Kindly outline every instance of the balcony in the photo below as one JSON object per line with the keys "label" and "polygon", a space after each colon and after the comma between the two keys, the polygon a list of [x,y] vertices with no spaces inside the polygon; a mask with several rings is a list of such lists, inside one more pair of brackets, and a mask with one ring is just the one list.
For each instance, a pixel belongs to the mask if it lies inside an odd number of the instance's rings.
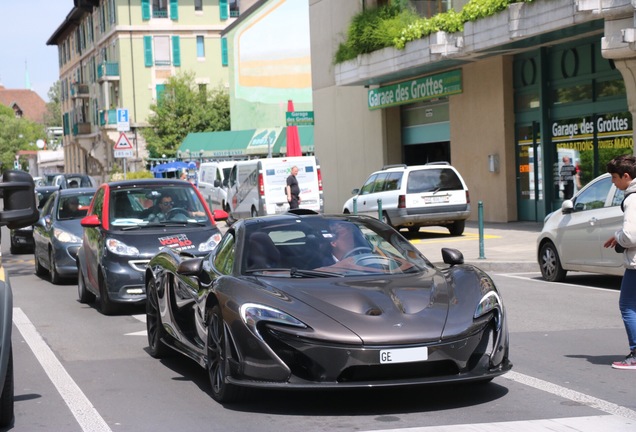
{"label": "balcony", "polygon": [[119,74],[119,64],[116,62],[105,62],[98,65],[98,82],[109,81],[117,81],[120,79]]}
{"label": "balcony", "polygon": [[74,82],[76,83],[72,83],[70,91],[71,95],[71,98],[81,98],[85,99],[90,97],[89,85],[87,84],[80,83]]}
{"label": "balcony", "polygon": [[73,126],[72,132],[74,136],[81,135],[87,135],[91,133],[91,124],[89,123],[74,123]]}
{"label": "balcony", "polygon": [[117,123],[117,110],[115,109],[110,109],[108,110],[100,110],[99,113],[99,125],[101,126],[116,125]]}

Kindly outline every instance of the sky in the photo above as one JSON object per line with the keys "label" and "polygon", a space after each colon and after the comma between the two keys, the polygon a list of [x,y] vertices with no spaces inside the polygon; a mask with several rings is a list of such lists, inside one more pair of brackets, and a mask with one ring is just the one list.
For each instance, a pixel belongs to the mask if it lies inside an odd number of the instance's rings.
{"label": "sky", "polygon": [[0,82],[6,89],[27,89],[27,70],[30,84],[30,89],[38,93],[48,103],[48,92],[51,87],[59,78],[59,72],[57,46],[49,46],[45,44],[55,31],[62,23],[75,4],[72,0],[0,0]]}

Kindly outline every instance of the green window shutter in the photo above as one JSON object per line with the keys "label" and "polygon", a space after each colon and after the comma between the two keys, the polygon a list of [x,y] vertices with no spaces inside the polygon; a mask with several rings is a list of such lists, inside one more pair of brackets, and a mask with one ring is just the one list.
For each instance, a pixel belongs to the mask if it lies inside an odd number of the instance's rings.
{"label": "green window shutter", "polygon": [[173,65],[179,67],[180,65],[180,37],[178,36],[172,36],[172,43]]}
{"label": "green window shutter", "polygon": [[222,66],[228,66],[228,53],[227,42],[227,38],[223,37],[225,38],[221,38],[221,48],[222,62]]}
{"label": "green window shutter", "polygon": [[170,18],[173,20],[178,20],[178,0],[170,0]]}
{"label": "green window shutter", "polygon": [[227,20],[228,18],[228,1],[226,0],[219,0],[220,19],[223,20]]}
{"label": "green window shutter", "polygon": [[164,94],[166,85],[164,84],[157,84],[156,87],[156,103],[159,104],[159,103],[162,98],[163,94]]}
{"label": "green window shutter", "polygon": [[141,4],[142,18],[145,21],[150,20],[151,15],[150,4],[150,0],[141,0]]}
{"label": "green window shutter", "polygon": [[153,65],[152,41],[152,36],[144,36],[144,54],[145,66],[148,67],[152,67]]}

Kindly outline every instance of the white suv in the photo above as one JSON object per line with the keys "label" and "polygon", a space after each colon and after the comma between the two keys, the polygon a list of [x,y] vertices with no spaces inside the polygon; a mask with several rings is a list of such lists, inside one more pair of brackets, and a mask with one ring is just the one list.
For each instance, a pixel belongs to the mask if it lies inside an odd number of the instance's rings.
{"label": "white suv", "polygon": [[351,191],[355,196],[349,199],[343,207],[343,213],[354,213],[354,200],[356,200],[357,213],[378,217],[379,200],[381,200],[382,212],[382,220],[397,229],[406,228],[411,232],[417,232],[421,226],[446,226],[452,235],[461,235],[465,227],[465,221],[470,215],[470,202],[468,189],[463,179],[457,170],[446,162],[437,162],[419,166],[396,165],[385,166],[381,171],[373,172],[361,188]]}

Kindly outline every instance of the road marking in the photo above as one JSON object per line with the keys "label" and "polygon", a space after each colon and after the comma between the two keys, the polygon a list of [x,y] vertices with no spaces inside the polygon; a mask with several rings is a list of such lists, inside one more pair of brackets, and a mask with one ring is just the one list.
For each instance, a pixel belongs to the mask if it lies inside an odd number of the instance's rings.
{"label": "road marking", "polygon": [[110,428],[68,373],[23,311],[19,308],[13,308],[13,321],[37,359],[76,419],[83,431],[94,432],[111,432]]}
{"label": "road marking", "polygon": [[603,415],[604,416],[593,416],[549,419],[470,424],[422,427],[395,429],[374,430],[374,432],[494,432],[510,432],[512,431],[519,432],[523,431],[570,432],[576,431],[581,432],[624,432],[628,430],[633,430],[636,425],[632,422],[619,417]]}
{"label": "road marking", "polygon": [[[595,290],[605,292],[613,292],[620,295],[620,291],[618,291],[614,288],[603,288],[587,286],[574,283],[556,282],[549,282],[550,284],[555,286],[560,285],[568,287],[574,287],[584,289]],[[540,275],[540,273],[529,272],[531,273],[499,273],[498,276],[500,276],[519,279],[541,283],[546,283],[547,281],[543,279],[537,279],[533,277],[525,276],[521,276],[523,275],[536,274]]]}

